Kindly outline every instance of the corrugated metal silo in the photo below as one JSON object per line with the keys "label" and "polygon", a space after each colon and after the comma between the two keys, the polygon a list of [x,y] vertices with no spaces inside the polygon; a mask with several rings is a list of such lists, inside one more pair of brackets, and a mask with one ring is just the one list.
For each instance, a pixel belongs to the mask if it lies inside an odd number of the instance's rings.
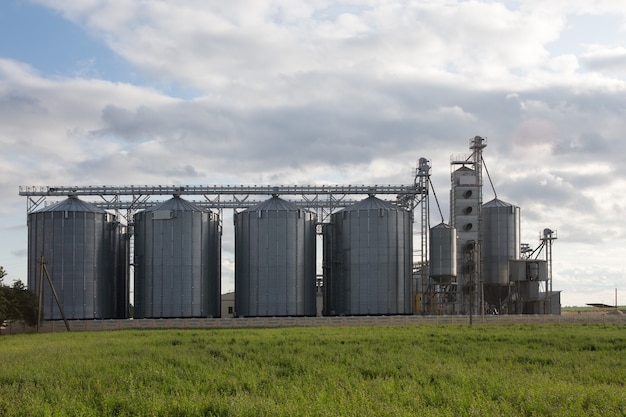
{"label": "corrugated metal silo", "polygon": [[325,266],[326,274],[324,311],[326,315],[367,315],[408,314],[412,313],[412,223],[411,212],[371,196],[366,199],[331,216],[331,223],[325,236]]}
{"label": "corrugated metal silo", "polygon": [[[45,261],[46,267],[61,302],[67,319],[104,319],[125,318],[128,307],[128,287],[126,271],[120,265],[125,259],[125,229],[118,224],[114,215],[75,197],[71,197],[63,201],[44,208],[28,215],[28,286],[35,293],[39,293],[39,280],[42,276],[41,257]],[[63,318],[45,276],[43,274],[43,320],[57,320]]]}
{"label": "corrugated metal silo", "polygon": [[218,215],[210,211],[201,208],[179,197],[175,197],[154,207],[135,214],[134,279],[135,318],[220,317],[221,264],[221,235]]}
{"label": "corrugated metal silo", "polygon": [[455,227],[442,223],[430,229],[430,276],[436,281],[440,283],[449,283],[457,274],[457,261],[456,244],[457,236]]}
{"label": "corrugated metal silo", "polygon": [[486,285],[494,285],[507,286],[509,282],[509,260],[520,258],[520,208],[510,204],[496,198],[483,205],[483,242],[482,246],[483,266],[483,280]]}
{"label": "corrugated metal silo", "polygon": [[235,311],[238,316],[316,316],[316,268],[315,264],[316,250],[316,217],[314,213],[303,210],[274,195],[271,199],[235,215]]}

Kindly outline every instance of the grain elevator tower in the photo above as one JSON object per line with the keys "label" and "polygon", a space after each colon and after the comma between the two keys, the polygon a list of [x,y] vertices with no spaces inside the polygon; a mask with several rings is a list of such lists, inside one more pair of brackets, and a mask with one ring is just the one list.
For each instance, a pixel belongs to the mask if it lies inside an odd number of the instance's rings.
{"label": "grain elevator tower", "polygon": [[450,209],[451,225],[457,230],[457,246],[456,250],[457,264],[457,292],[455,312],[462,314],[476,314],[482,310],[478,307],[482,304],[482,285],[480,281],[481,259],[481,237],[480,233],[482,219],[481,215],[482,203],[482,151],[486,146],[486,140],[478,135],[470,140],[469,146],[471,151],[471,155],[455,156],[451,157],[451,182]]}

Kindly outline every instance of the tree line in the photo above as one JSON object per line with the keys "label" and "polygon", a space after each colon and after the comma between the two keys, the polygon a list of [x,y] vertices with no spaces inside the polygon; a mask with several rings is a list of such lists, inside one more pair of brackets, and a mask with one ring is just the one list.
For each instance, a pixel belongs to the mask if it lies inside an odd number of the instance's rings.
{"label": "tree line", "polygon": [[37,325],[38,321],[38,298],[34,293],[27,289],[23,282],[19,280],[15,281],[12,286],[4,285],[4,278],[8,275],[4,268],[0,265],[0,325],[8,321],[22,321],[28,325],[33,326]]}

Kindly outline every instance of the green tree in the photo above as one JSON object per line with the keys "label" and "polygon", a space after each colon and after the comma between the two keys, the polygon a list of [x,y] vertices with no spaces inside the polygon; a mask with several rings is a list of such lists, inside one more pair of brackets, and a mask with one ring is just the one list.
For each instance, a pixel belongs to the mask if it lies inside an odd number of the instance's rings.
{"label": "green tree", "polygon": [[22,321],[29,325],[33,326],[37,324],[38,320],[38,298],[34,293],[27,289],[25,285],[19,280],[14,283],[12,287],[4,285],[3,280],[7,274],[3,267],[0,267],[0,324],[8,320],[13,320]]}
{"label": "green tree", "polygon": [[6,276],[6,272],[2,266],[0,266],[0,325],[7,320],[8,308],[8,301],[6,297],[5,291],[5,287],[3,283],[4,277]]}

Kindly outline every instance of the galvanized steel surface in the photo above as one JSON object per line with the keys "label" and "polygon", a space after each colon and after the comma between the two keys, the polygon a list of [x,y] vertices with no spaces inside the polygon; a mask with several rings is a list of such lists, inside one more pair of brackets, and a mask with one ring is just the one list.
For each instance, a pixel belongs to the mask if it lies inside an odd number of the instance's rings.
{"label": "galvanized steel surface", "polygon": [[315,264],[316,250],[316,215],[275,196],[269,200],[235,215],[235,313],[239,316],[251,317],[272,316],[312,316],[316,314],[316,268]]}
{"label": "galvanized steel surface", "polygon": [[326,277],[324,311],[326,315],[373,315],[406,314],[412,313],[412,225],[410,212],[371,196],[365,200],[332,215],[332,221],[325,234],[325,257],[324,261]]}
{"label": "galvanized steel surface", "polygon": [[545,281],[548,279],[547,272],[547,261],[540,259],[511,259],[509,262],[509,274],[511,282],[524,281]]}
{"label": "galvanized steel surface", "polygon": [[220,317],[220,307],[221,273],[219,219],[215,213],[201,209],[181,198],[175,197],[146,211],[138,212],[135,216],[135,285],[134,289],[135,301],[135,318]]}
{"label": "galvanized steel surface", "polygon": [[483,280],[486,285],[494,285],[507,286],[509,282],[509,260],[520,258],[520,208],[498,199],[483,204],[483,244],[482,248],[483,264]]}
{"label": "galvanized steel surface", "polygon": [[457,261],[456,244],[457,236],[455,227],[442,223],[430,229],[430,276],[440,283],[449,282],[457,275]]}
{"label": "galvanized steel surface", "polygon": [[128,302],[128,284],[125,269],[126,237],[124,228],[119,226],[113,215],[86,202],[73,198],[68,199],[28,215],[28,287],[36,293],[39,293],[39,280],[43,276],[43,320],[56,320],[62,317],[41,265],[42,255],[67,319],[110,319],[127,317]]}

